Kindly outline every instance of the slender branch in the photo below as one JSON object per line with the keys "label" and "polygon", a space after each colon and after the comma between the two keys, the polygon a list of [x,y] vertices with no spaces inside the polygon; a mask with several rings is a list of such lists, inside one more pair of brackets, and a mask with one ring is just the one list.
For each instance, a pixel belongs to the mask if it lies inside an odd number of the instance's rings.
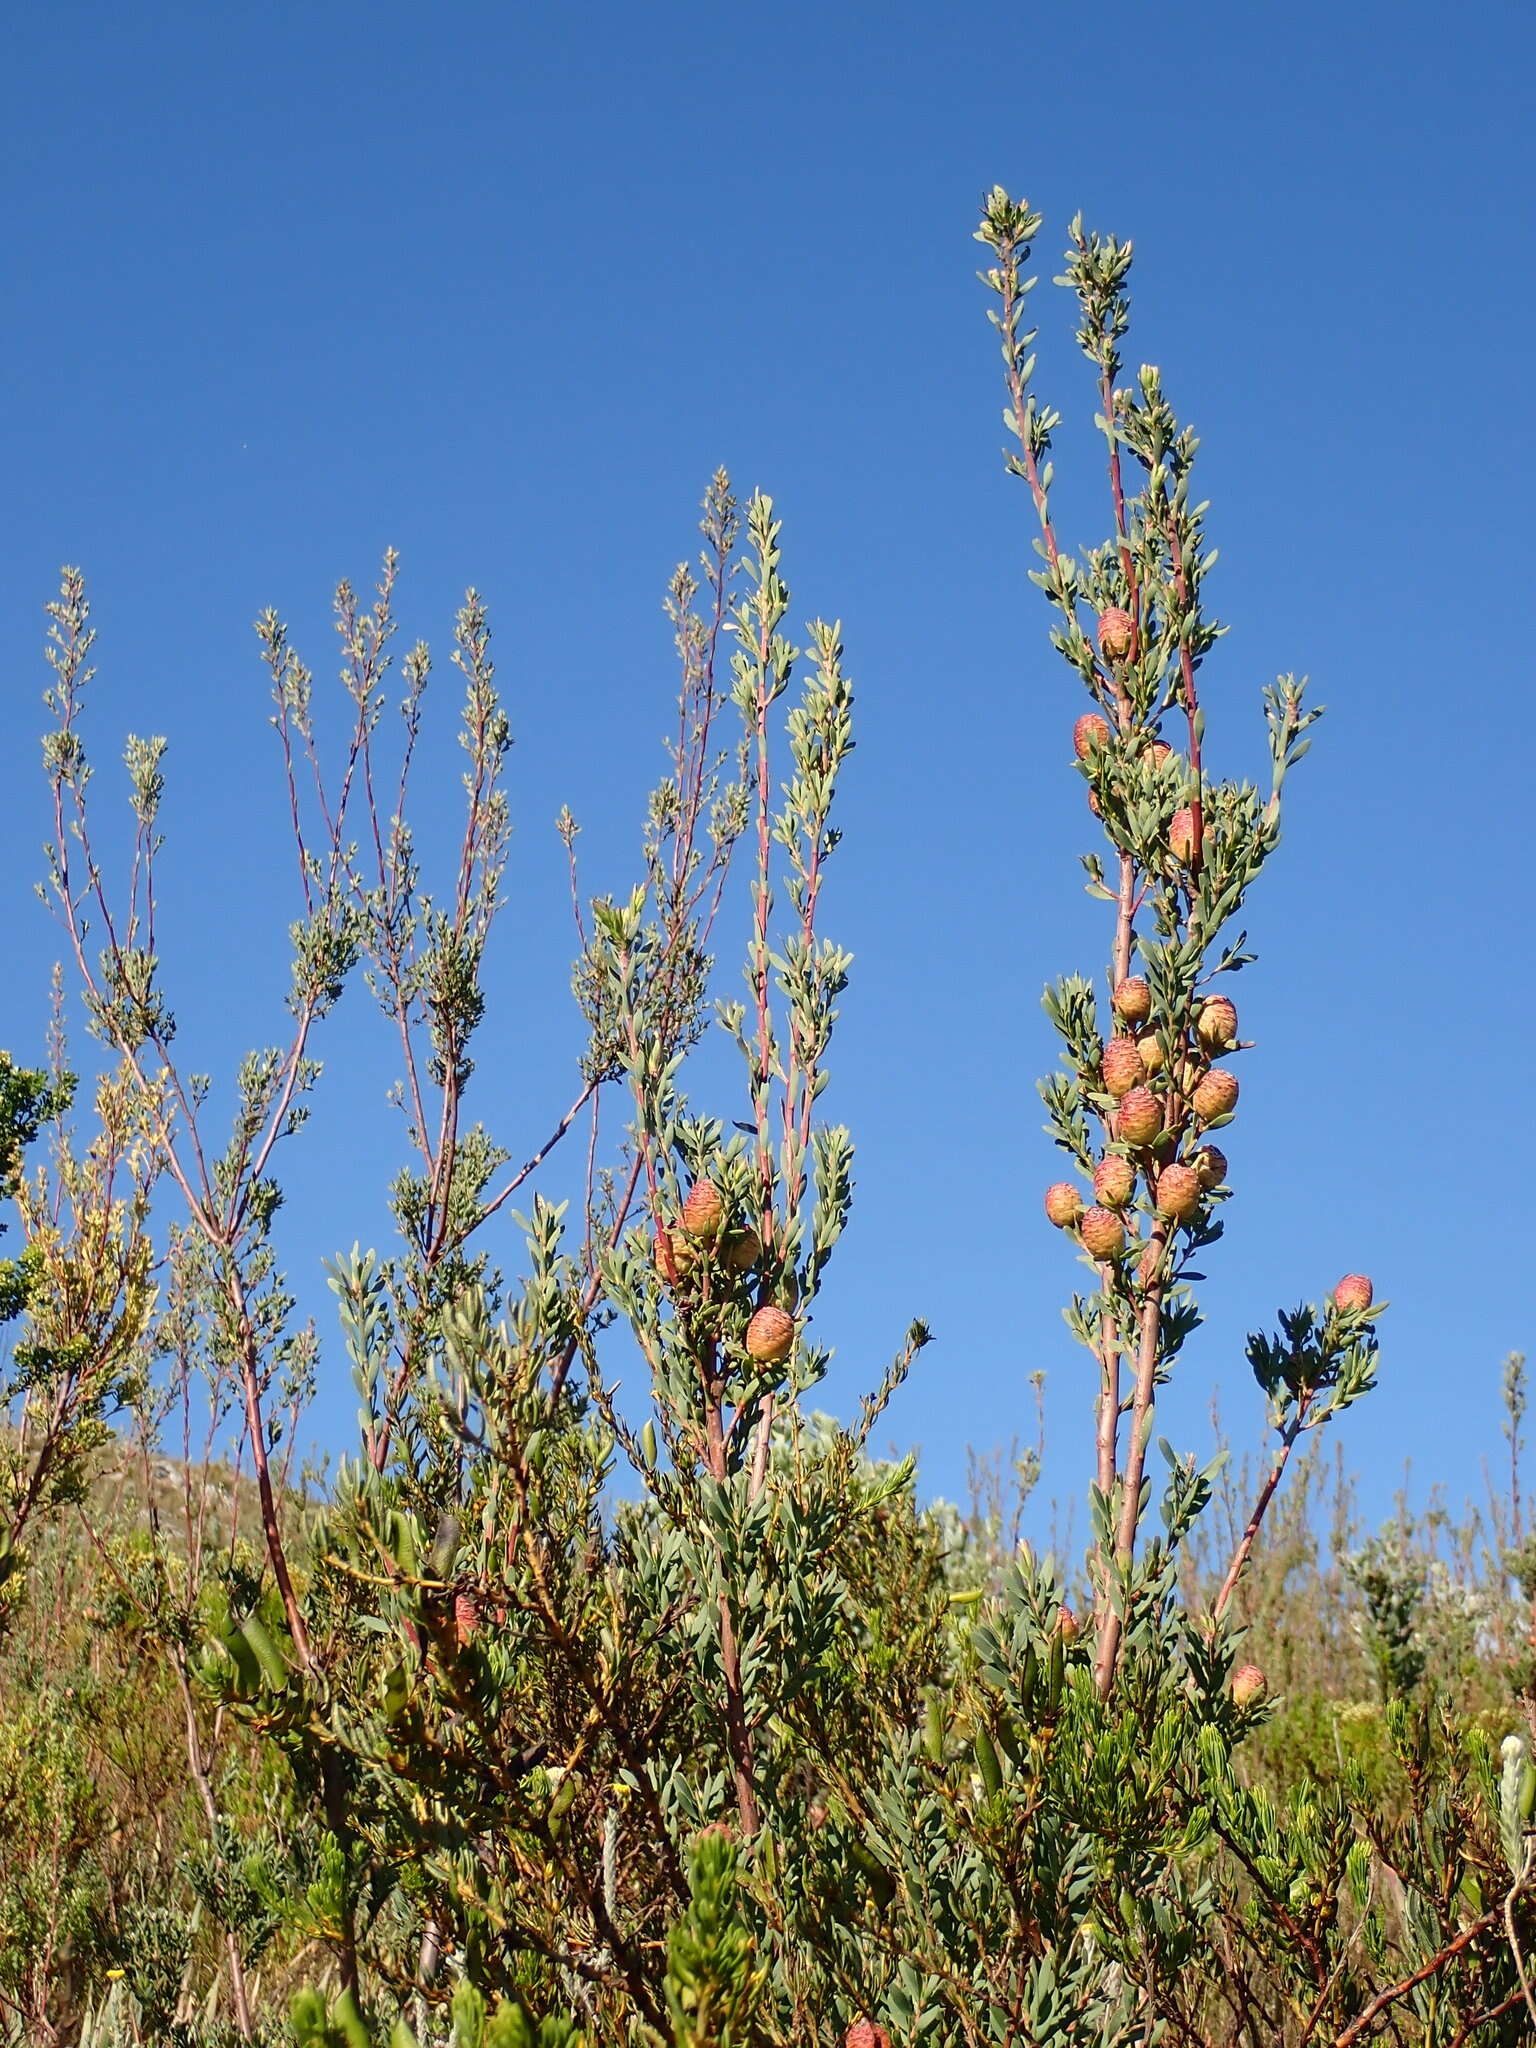
{"label": "slender branch", "polygon": [[1281,1447],[1234,1552],[1213,1608],[1213,1618],[1218,1621],[1222,1618],[1249,1558],[1274,1495],[1279,1485],[1294,1445],[1302,1431],[1311,1397],[1310,1390],[1300,1396],[1295,1417],[1282,1436]]}
{"label": "slender branch", "polygon": [[[1120,1512],[1116,1536],[1115,1562],[1127,1589],[1141,1511],[1141,1492],[1159,1354],[1162,1279],[1152,1279],[1141,1313],[1130,1434],[1121,1489]],[[1106,1700],[1112,1687],[1125,1621],[1107,1597],[1100,1623],[1095,1672],[1099,1695]],[[1149,1249],[1154,1271],[1160,1267],[1169,1232],[1168,1223],[1160,1220],[1152,1233]]]}
{"label": "slender branch", "polygon": [[602,1084],[601,1079],[591,1080],[564,1114],[544,1142],[503,1187],[497,1195],[479,1209],[477,1225],[491,1218],[547,1158],[563,1138],[589,1101],[593,1100]]}
{"label": "slender branch", "polygon": [[1482,1936],[1498,1926],[1505,1918],[1508,1905],[1520,1888],[1518,1883],[1509,1897],[1461,1930],[1456,1937],[1418,1969],[1377,1995],[1335,2039],[1333,2048],[1348,2048],[1390,2007],[1435,1975]]}

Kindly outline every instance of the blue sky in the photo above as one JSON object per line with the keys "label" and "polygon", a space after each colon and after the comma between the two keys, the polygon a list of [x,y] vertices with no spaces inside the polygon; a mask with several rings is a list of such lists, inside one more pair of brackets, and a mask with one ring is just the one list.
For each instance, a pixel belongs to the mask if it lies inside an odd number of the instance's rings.
{"label": "blue sky", "polygon": [[[566,1101],[577,1044],[555,812],[571,803],[592,890],[625,887],[672,690],[660,594],[715,464],[778,498],[796,614],[842,617],[860,725],[826,926],[857,955],[829,1106],[858,1137],[860,1203],[820,1325],[840,1354],[827,1403],[849,1413],[917,1313],[938,1337],[889,1419],[936,1491],[963,1489],[966,1450],[1031,1432],[1030,1373],[1047,1372],[1051,1492],[1077,1493],[1091,1454],[1090,1372],[1057,1313],[1078,1272],[1038,1208],[1054,1167],[1033,1084],[1055,1057],[1037,1001],[1047,977],[1102,967],[1106,931],[1076,882],[1088,821],[1069,757],[1077,688],[1048,648],[1024,492],[1000,473],[999,387],[970,236],[981,190],[999,180],[1044,208],[1047,277],[1072,211],[1137,243],[1131,362],[1151,360],[1198,431],[1220,565],[1209,595],[1232,629],[1205,670],[1209,757],[1220,772],[1260,772],[1259,688],[1279,670],[1307,671],[1330,714],[1293,786],[1288,838],[1249,919],[1261,958],[1238,985],[1250,1033],[1226,1244],[1211,1262],[1207,1325],[1159,1419],[1176,1441],[1204,1446],[1213,1392],[1239,1445],[1261,1424],[1242,1332],[1355,1267],[1392,1298],[1381,1392],[1344,1424],[1371,1512],[1386,1513],[1405,1464],[1460,1499],[1499,1458],[1499,1361],[1536,1338],[1521,1246],[1531,1241],[1529,751],[1533,29],[1528,9],[1293,5],[1062,8],[808,6],[34,7],[13,17],[0,92],[10,275],[0,405],[0,647],[8,709],[0,840],[10,911],[0,1042],[36,1054],[57,936],[31,891],[47,826],[37,756],[43,610],[62,560],[86,566],[102,636],[93,746],[105,772],[127,730],[169,734],[164,950],[189,1063],[217,1072],[278,1029],[291,868],[251,619],[277,605],[322,677],[330,672],[329,589],[401,549],[403,627],[440,651],[467,582],[487,593],[514,730],[515,847],[479,1108],[520,1157]],[[381,1107],[390,1047],[360,993],[328,1030],[319,1113],[291,1161],[283,1246],[300,1295],[324,1314],[319,1255],[386,1236],[382,1191],[400,1149]],[[1077,541],[1101,538],[1100,458],[1064,295],[1040,289],[1040,389],[1067,413],[1058,463],[1061,526]],[[446,832],[456,789],[446,678],[423,808]],[[324,1445],[347,1445],[353,1399],[333,1350],[313,1423]]]}

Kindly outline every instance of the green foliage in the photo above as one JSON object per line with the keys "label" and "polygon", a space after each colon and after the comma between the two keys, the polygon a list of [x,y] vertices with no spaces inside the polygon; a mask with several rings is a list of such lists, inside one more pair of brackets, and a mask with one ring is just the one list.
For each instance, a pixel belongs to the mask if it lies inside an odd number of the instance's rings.
{"label": "green foliage", "polygon": [[[1120,384],[1133,250],[1071,223],[1064,279],[1096,385],[1111,493],[1106,535],[1074,556],[1057,537],[1050,456],[1059,416],[1035,397],[1028,258],[1041,218],[998,189],[981,218],[1013,452],[1034,513],[1053,644],[1089,698],[1075,757],[1106,846],[1083,857],[1089,897],[1111,913],[1106,974],[1059,978],[1044,998],[1063,1056],[1042,1087],[1050,1136],[1087,1192],[1052,1207],[1088,1275],[1066,1319],[1095,1362],[1096,1426],[1084,1554],[1039,1558],[991,1480],[968,1512],[919,1500],[913,1464],[872,1458],[871,1435],[930,1338],[914,1320],[849,1428],[809,1408],[833,1352],[826,1278],[854,1211],[854,1140],[826,1105],[851,957],[825,930],[855,713],[839,625],[795,627],[776,507],[711,480],[698,559],[669,583],[678,716],[628,889],[583,900],[575,818],[560,814],[577,927],[573,1102],[514,1151],[476,1115],[488,960],[510,847],[509,745],[486,604],[471,590],[453,627],[464,765],[458,853],[434,875],[408,821],[433,660],[414,644],[389,724],[398,563],[389,553],[372,602],[337,587],[343,758],[328,766],[312,676],[275,611],[257,620],[298,870],[280,1027],[238,1065],[222,1131],[211,1077],[183,1066],[153,914],[164,742],[130,738],[127,876],[96,851],[85,736],[95,633],[78,571],[50,609],[50,888],[72,950],[78,1001],[108,1060],[84,1145],[70,1131],[61,1038],[47,1074],[0,1065],[0,1182],[25,1238],[0,1275],[0,1309],[21,1326],[4,1382],[0,1543],[12,1629],[0,1650],[0,2004],[10,2037],[221,2048],[234,2039],[337,2048],[880,2048],[1410,2041],[1425,2048],[1525,2039],[1536,1777],[1529,1746],[1532,1562],[1519,1488],[1523,1374],[1506,1373],[1512,1489],[1483,1526],[1422,1517],[1364,1539],[1337,1490],[1332,1545],[1320,1546],[1321,1430],[1375,1387],[1379,1304],[1357,1282],[1248,1339],[1275,1444],[1257,1476],[1160,1439],[1155,1402],[1201,1325],[1197,1289],[1235,1188],[1212,1138],[1237,1114],[1235,975],[1254,961],[1239,921],[1279,841],[1282,787],[1317,717],[1290,676],[1263,692],[1268,787],[1214,774],[1198,680],[1222,633],[1204,601],[1215,554],[1192,482],[1198,446],[1152,365]],[[390,1191],[398,1243],[326,1263],[358,1405],[357,1450],[317,1489],[288,1464],[321,1341],[298,1324],[272,1234],[320,1070],[318,1029],[361,980],[394,1040],[402,1158]],[[545,1161],[580,1132],[579,1198],[551,1199]],[[716,969],[722,917],[745,911],[739,984]],[[693,1050],[713,1031],[739,1064],[736,1091]],[[51,1158],[28,1178],[23,1156],[53,1126]]]}

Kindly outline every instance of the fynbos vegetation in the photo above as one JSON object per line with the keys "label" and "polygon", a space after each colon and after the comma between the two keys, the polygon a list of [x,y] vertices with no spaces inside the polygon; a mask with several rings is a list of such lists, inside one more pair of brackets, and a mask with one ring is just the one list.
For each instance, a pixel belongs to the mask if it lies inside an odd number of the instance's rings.
{"label": "fynbos vegetation", "polygon": [[[813,1405],[834,1341],[822,1285],[854,1209],[853,1140],[826,1107],[850,959],[835,938],[839,789],[854,750],[854,696],[837,623],[797,624],[773,502],[710,483],[699,552],[667,593],[679,671],[675,730],[626,895],[583,900],[576,820],[562,814],[577,928],[572,1096],[493,1134],[475,1087],[511,824],[502,771],[510,742],[485,603],[470,591],[453,630],[465,772],[457,860],[431,874],[412,833],[418,737],[436,702],[427,645],[397,655],[397,565],[334,598],[346,732],[333,758],[312,672],[275,612],[256,622],[295,857],[292,969],[280,1026],[224,1080],[184,1056],[156,916],[163,741],[128,739],[129,832],[98,828],[92,773],[94,627],[76,570],[49,611],[49,889],[73,972],[40,1066],[0,1065],[0,1187],[10,1207],[0,1480],[0,2039],[19,2042],[413,2048],[1099,2048],[1514,2044],[1535,2025],[1531,1623],[1536,1567],[1520,1494],[1523,1364],[1509,1365],[1510,1497],[1454,1531],[1409,1516],[1367,1538],[1325,1428],[1375,1386],[1380,1300],[1366,1275],[1314,1284],[1248,1339],[1273,1439],[1237,1476],[1158,1437],[1157,1398],[1201,1324],[1196,1287],[1242,1184],[1220,1141],[1240,1112],[1248,898],[1280,841],[1283,787],[1318,718],[1291,676],[1262,693],[1272,768],[1263,787],[1223,778],[1200,677],[1218,642],[1195,440],[1153,367],[1125,376],[1131,246],[1070,226],[1066,270],[1108,471],[1102,538],[1069,546],[1052,509],[1053,411],[1036,396],[1028,262],[1041,218],[997,189],[979,224],[1010,439],[1056,648],[1089,704],[1046,713],[1039,736],[1084,783],[1087,893],[1103,922],[1104,974],[1047,989],[1062,1062],[1040,1087],[1059,1158],[1043,1209],[1084,1270],[1067,1319],[1090,1360],[1096,1426],[1086,1554],[1052,1560],[1018,1540],[1016,1504],[984,1482],[969,1513],[921,1500],[914,1468],[874,1454],[873,1433],[930,1339],[922,1322],[875,1333],[891,1364],[846,1425]],[[286,1174],[300,1170],[324,1022],[339,1003],[373,1003],[398,1061],[394,1248],[325,1253],[337,1338],[301,1324],[273,1239]],[[292,1463],[316,1374],[346,1370],[358,1396],[356,1443],[323,1487]],[[94,1035],[92,1091],[69,1068],[66,1016]],[[736,1086],[691,1056],[710,1031],[735,1047]]]}

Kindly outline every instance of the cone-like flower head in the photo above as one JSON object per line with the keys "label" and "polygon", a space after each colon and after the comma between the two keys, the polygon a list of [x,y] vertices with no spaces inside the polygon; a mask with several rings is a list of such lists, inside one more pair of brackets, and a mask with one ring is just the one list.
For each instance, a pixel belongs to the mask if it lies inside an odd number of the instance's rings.
{"label": "cone-like flower head", "polygon": [[1120,607],[1109,607],[1099,617],[1097,635],[1100,652],[1111,662],[1122,662],[1130,653],[1134,638],[1134,622],[1130,614]]}
{"label": "cone-like flower head", "polygon": [[748,1355],[758,1363],[778,1363],[788,1356],[794,1342],[795,1326],[793,1318],[783,1309],[773,1305],[767,1305],[757,1310],[748,1324],[744,1341]]}
{"label": "cone-like flower head", "polygon": [[1201,1199],[1201,1185],[1196,1171],[1188,1165],[1175,1163],[1164,1168],[1156,1180],[1155,1203],[1158,1213],[1166,1218],[1182,1223],[1190,1221],[1199,1210]]}
{"label": "cone-like flower head", "polygon": [[1096,1166],[1093,1178],[1093,1189],[1096,1202],[1107,1208],[1120,1209],[1130,1202],[1134,1194],[1136,1183],[1136,1172],[1130,1161],[1121,1155],[1108,1154]]}
{"label": "cone-like flower head", "polygon": [[1127,1093],[1121,1101],[1116,1121],[1117,1135],[1127,1143],[1138,1146],[1150,1143],[1163,1128],[1163,1110],[1159,1098],[1147,1087],[1139,1086]]}
{"label": "cone-like flower head", "polygon": [[1094,1258],[1104,1260],[1116,1258],[1124,1250],[1125,1242],[1124,1226],[1119,1216],[1107,1208],[1095,1206],[1085,1210],[1079,1226],[1081,1240],[1086,1251]]}
{"label": "cone-like flower head", "polygon": [[1204,1145],[1196,1152],[1191,1162],[1203,1189],[1209,1189],[1222,1185],[1226,1180],[1228,1165],[1226,1157],[1219,1148],[1213,1145]]}
{"label": "cone-like flower head", "polygon": [[1118,1036],[1110,1040],[1103,1051],[1102,1068],[1105,1087],[1108,1093],[1117,1098],[1125,1096],[1145,1079],[1145,1069],[1137,1042],[1130,1037]]}
{"label": "cone-like flower head", "polygon": [[1119,1016],[1128,1024],[1139,1025],[1147,1022],[1151,1014],[1151,994],[1148,982],[1141,976],[1127,976],[1116,985],[1113,994],[1113,1005]]}
{"label": "cone-like flower head", "polygon": [[1195,1112],[1202,1122],[1208,1122],[1219,1116],[1229,1115],[1235,1107],[1239,1096],[1239,1083],[1236,1076],[1227,1069],[1213,1068],[1202,1077],[1194,1088],[1191,1100]]}
{"label": "cone-like flower head", "polygon": [[717,1236],[724,1222],[725,1206],[720,1191],[711,1180],[703,1179],[694,1184],[684,1202],[680,1218],[683,1230],[694,1238],[713,1238]]}
{"label": "cone-like flower head", "polygon": [[1245,1665],[1234,1674],[1230,1684],[1233,1703],[1241,1710],[1245,1710],[1262,1700],[1267,1691],[1267,1681],[1262,1669],[1253,1665]]}
{"label": "cone-like flower head", "polygon": [[1201,1007],[1196,1023],[1196,1032],[1201,1044],[1211,1053],[1221,1052],[1234,1044],[1237,1036],[1238,1018],[1235,1004],[1225,996],[1208,997]]}
{"label": "cone-like flower head", "polygon": [[755,1229],[748,1227],[727,1233],[721,1248],[722,1258],[728,1270],[737,1273],[747,1272],[757,1263],[762,1251],[761,1241]]}
{"label": "cone-like flower head", "polygon": [[1345,1311],[1359,1311],[1371,1307],[1374,1294],[1373,1285],[1369,1277],[1362,1274],[1348,1274],[1338,1283],[1333,1291],[1333,1299],[1336,1306]]}

